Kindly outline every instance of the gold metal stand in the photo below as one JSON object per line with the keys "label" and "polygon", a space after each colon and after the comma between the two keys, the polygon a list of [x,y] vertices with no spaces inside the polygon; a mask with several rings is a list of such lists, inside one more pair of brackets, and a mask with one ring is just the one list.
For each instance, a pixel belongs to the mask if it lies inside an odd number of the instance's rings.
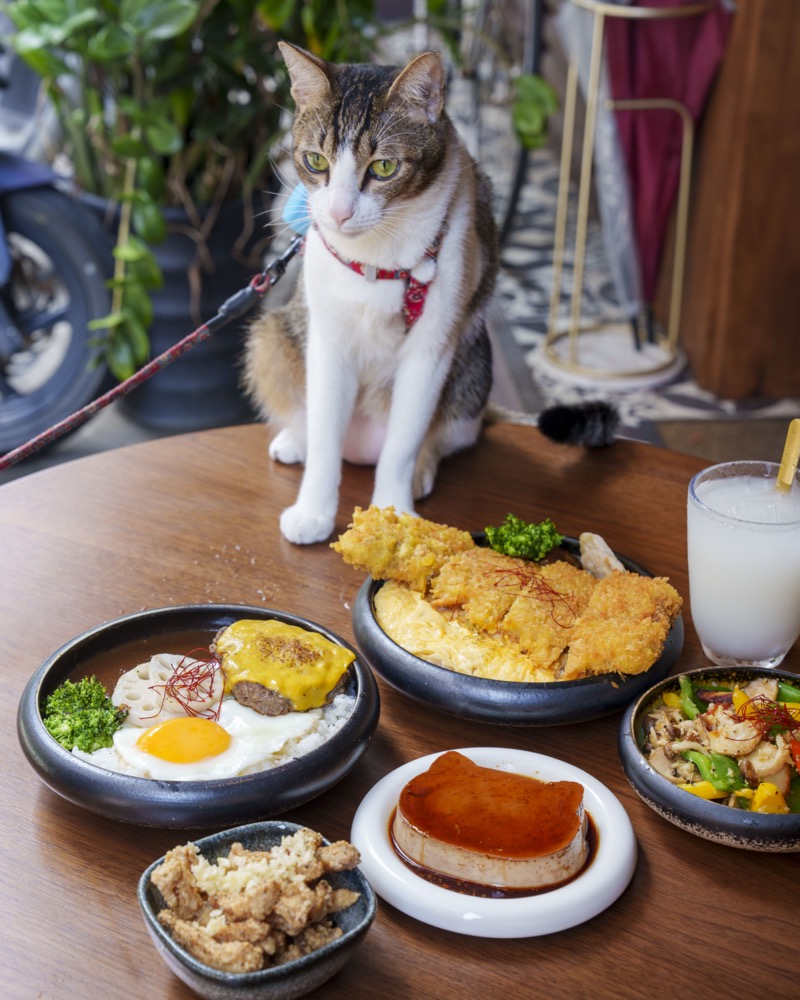
{"label": "gold metal stand", "polygon": [[[611,17],[641,20],[679,18],[703,15],[718,5],[716,0],[711,0],[661,8],[622,6],[599,0],[567,0],[572,4],[591,13],[594,17],[587,86],[585,122],[577,207],[573,288],[567,330],[559,329],[559,306],[562,289],[568,203],[578,84],[578,66],[574,56],[569,62],[564,111],[564,122],[554,243],[554,263],[548,331],[544,346],[545,357],[556,367],[580,376],[595,378],[634,378],[662,372],[674,366],[679,356],[678,336],[684,273],[694,126],[690,111],[680,102],[665,98],[610,100],[603,105],[610,110],[644,111],[657,109],[674,111],[682,120],[682,142],[674,256],[667,332],[657,331],[655,357],[645,360],[639,355],[634,366],[613,368],[582,364],[579,341],[586,336],[610,330],[602,320],[582,321],[581,316],[587,230],[605,19]],[[617,323],[618,331],[631,345],[630,325]],[[637,331],[640,344],[643,333]]]}

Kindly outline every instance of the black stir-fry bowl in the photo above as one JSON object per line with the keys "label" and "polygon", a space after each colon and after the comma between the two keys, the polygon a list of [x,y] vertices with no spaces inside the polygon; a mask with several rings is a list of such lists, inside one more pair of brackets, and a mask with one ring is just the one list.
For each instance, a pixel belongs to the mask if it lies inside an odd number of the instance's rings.
{"label": "black stir-fry bowl", "polygon": [[80,758],[61,746],[46,729],[41,716],[48,695],[66,679],[75,681],[94,672],[91,664],[102,663],[122,650],[134,657],[125,670],[159,652],[188,653],[201,644],[207,646],[220,629],[239,619],[272,619],[320,633],[331,641],[356,652],[343,638],[309,619],[262,607],[203,604],[166,607],[132,614],[105,623],[75,637],[54,653],[31,677],[21,697],[17,718],[18,740],[27,759],[45,785],[69,801],[105,818],[146,826],[170,828],[200,828],[219,827],[275,817],[323,793],[345,776],[367,750],[379,720],[380,704],[376,680],[360,655],[353,661],[348,689],[354,696],[353,709],[340,728],[323,743],[306,753],[264,771],[213,780],[160,780],[112,772]]}
{"label": "black stir-fry bowl", "polygon": [[[800,852],[800,813],[761,813],[728,806],[718,801],[704,799],[679,787],[652,766],[643,752],[647,714],[658,705],[666,691],[678,690],[679,680],[676,675],[661,681],[645,692],[625,710],[619,731],[618,746],[622,768],[630,784],[645,804],[670,823],[701,838],[731,847],[767,852]],[[724,684],[743,683],[758,677],[771,678],[784,681],[796,687],[800,686],[800,676],[774,669],[708,667],[684,672],[692,682],[711,687]]]}
{"label": "black stir-fry bowl", "polygon": [[[396,689],[421,704],[449,715],[474,721],[511,726],[532,727],[579,723],[610,714],[623,708],[654,683],[667,675],[675,664],[682,649],[684,633],[682,617],[678,617],[667,636],[661,655],[646,671],[633,675],[610,673],[575,680],[531,683],[494,680],[456,672],[422,659],[403,648],[384,632],[377,620],[374,605],[375,596],[384,583],[368,578],[360,588],[353,606],[353,629],[357,644],[375,672]],[[618,554],[620,560],[628,571],[648,576],[652,575],[636,562]],[[573,556],[579,553],[578,539],[566,537],[562,547]]]}

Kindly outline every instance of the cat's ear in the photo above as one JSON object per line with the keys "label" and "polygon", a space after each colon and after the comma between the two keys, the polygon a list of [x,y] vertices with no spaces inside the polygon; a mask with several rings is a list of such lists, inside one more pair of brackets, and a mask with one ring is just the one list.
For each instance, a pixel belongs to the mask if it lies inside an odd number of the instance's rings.
{"label": "cat's ear", "polygon": [[425,52],[410,62],[394,81],[387,95],[387,103],[400,99],[411,111],[420,113],[431,123],[435,122],[441,114],[444,107],[446,93],[444,65],[439,54],[435,52]]}
{"label": "cat's ear", "polygon": [[291,92],[297,109],[324,101],[330,95],[330,83],[326,70],[326,63],[310,53],[289,43],[279,41],[278,45],[287,67],[291,81]]}

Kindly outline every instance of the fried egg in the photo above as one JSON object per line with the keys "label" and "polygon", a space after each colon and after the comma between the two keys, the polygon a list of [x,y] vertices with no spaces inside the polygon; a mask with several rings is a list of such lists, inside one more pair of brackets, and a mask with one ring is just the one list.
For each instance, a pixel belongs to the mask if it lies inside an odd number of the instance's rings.
{"label": "fried egg", "polygon": [[229,698],[223,698],[218,720],[189,716],[168,718],[146,728],[125,723],[114,735],[114,749],[124,763],[126,772],[155,779],[184,781],[217,779],[237,776],[261,765],[272,755],[279,752],[287,741],[302,737],[314,729],[321,715],[321,711],[294,712],[279,716],[263,716]]}

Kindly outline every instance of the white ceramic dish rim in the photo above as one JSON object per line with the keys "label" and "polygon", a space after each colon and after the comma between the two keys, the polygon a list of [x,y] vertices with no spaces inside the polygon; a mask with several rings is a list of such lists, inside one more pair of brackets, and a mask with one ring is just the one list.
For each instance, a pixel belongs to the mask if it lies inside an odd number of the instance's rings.
{"label": "white ceramic dish rim", "polygon": [[585,805],[594,822],[598,836],[597,852],[588,869],[573,881],[552,891],[528,897],[500,899],[467,896],[435,885],[414,874],[396,855],[388,835],[390,819],[402,787],[413,777],[427,769],[445,750],[412,761],[387,774],[364,797],[354,816],[350,838],[362,855],[361,870],[379,896],[407,915],[438,928],[476,937],[493,938],[515,938],[536,936],[564,930],[591,919],[612,904],[623,893],[633,876],[638,848],[633,828],[625,809],[613,793],[594,777],[573,765],[534,752],[490,747],[475,747],[458,750],[480,766],[502,768],[545,780],[574,780],[585,786]]}

